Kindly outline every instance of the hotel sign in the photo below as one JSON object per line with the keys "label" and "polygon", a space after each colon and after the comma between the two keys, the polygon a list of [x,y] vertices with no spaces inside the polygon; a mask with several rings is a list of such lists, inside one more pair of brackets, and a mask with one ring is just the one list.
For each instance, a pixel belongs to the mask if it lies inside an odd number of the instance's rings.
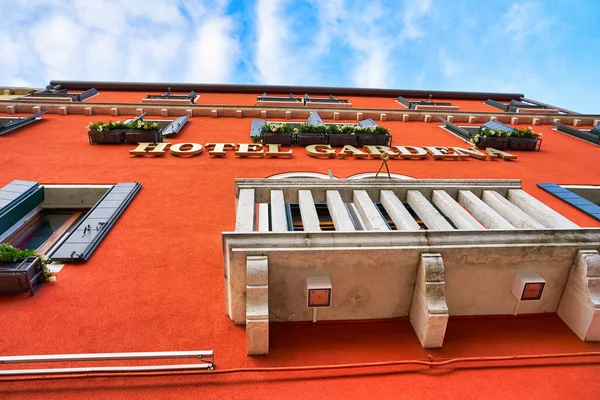
{"label": "hotel sign", "polygon": [[[347,145],[340,149],[335,149],[328,145],[318,144],[307,146],[305,150],[307,155],[316,158],[353,158],[360,159],[373,158],[378,159],[382,158],[412,160],[431,158],[438,160],[465,160],[472,158],[483,160],[517,160],[516,155],[492,148],[481,149],[457,147],[433,146],[396,146],[366,145],[361,148]],[[150,143],[142,142],[135,149],[128,152],[134,156],[164,156],[168,153],[174,156],[183,157],[189,157],[200,156],[204,149],[211,157],[226,157],[229,152],[237,157],[244,158],[250,157],[257,158],[290,158],[293,154],[293,149],[282,151],[279,144],[270,144],[266,145],[241,143],[207,143],[203,146],[197,143],[181,143],[173,144],[165,142],[159,143]]]}

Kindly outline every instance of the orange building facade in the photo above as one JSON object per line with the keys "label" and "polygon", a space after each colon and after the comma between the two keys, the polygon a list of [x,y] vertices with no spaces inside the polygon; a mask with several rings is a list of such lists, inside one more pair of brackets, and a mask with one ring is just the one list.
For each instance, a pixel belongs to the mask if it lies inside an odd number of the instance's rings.
{"label": "orange building facade", "polygon": [[[0,357],[40,355],[186,351],[213,351],[214,371],[81,371],[0,375],[2,398],[119,398],[126,397],[289,398],[310,390],[323,398],[392,397],[427,398],[503,398],[514,397],[593,398],[600,395],[600,254],[600,114],[588,115],[532,100],[519,93],[478,93],[335,88],[54,81],[45,89],[24,94],[7,87],[0,103],[0,242],[31,247],[48,256],[55,283],[0,270]],[[115,366],[117,361],[8,364],[0,370]],[[314,128],[323,135],[301,139],[307,124],[314,127],[349,126],[348,143],[327,128]],[[265,122],[290,125],[290,134],[270,132]],[[129,127],[91,124],[128,120]],[[486,138],[480,127],[497,132]]]}

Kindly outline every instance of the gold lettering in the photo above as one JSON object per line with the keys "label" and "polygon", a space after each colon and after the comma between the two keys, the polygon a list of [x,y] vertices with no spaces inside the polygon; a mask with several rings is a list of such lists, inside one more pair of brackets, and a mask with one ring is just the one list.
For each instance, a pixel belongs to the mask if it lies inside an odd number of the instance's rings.
{"label": "gold lettering", "polygon": [[455,160],[459,159],[459,154],[449,153],[447,147],[439,146],[424,146],[424,147],[428,153],[432,155],[434,159],[449,160]]}
{"label": "gold lettering", "polygon": [[351,145],[345,145],[342,149],[338,154],[338,157],[343,158],[350,156],[356,158],[367,158],[369,154],[360,150],[355,147]]}
{"label": "gold lettering", "polygon": [[232,143],[207,143],[205,146],[206,149],[209,150],[209,155],[215,157],[222,157],[226,156],[226,152],[225,149],[227,148],[234,149],[236,144]]}
{"label": "gold lettering", "polygon": [[400,158],[405,159],[425,159],[427,156],[427,152],[422,148],[414,146],[393,146],[392,148],[398,151]]}
{"label": "gold lettering", "polygon": [[490,160],[495,160],[499,158],[499,157],[505,160],[516,160],[518,156],[505,152],[489,147],[487,147],[486,150],[488,156],[489,156]]}
{"label": "gold lettering", "polygon": [[466,148],[456,147],[451,147],[450,149],[457,154],[461,158],[465,158],[472,157],[477,159],[484,160],[488,157],[487,156],[474,148],[464,149]]}
{"label": "gold lettering", "polygon": [[310,156],[316,158],[326,158],[335,157],[335,150],[329,145],[318,144],[314,145],[310,145],[306,147],[306,153]]}
{"label": "gold lettering", "polygon": [[399,158],[399,153],[391,151],[391,150],[388,146],[376,145],[364,145],[366,146],[362,146],[369,152],[369,158],[381,158],[383,154],[387,154],[390,158]]}
{"label": "gold lettering", "polygon": [[268,149],[265,155],[268,157],[283,158],[287,158],[292,157],[292,152],[291,148],[289,151],[284,152],[280,151],[280,144],[268,144]]}
{"label": "gold lettering", "polygon": [[136,156],[144,156],[147,154],[154,156],[164,156],[166,153],[166,151],[171,144],[167,142],[156,143],[140,142],[137,147],[133,150],[128,151],[130,154]]}
{"label": "gold lettering", "polygon": [[192,157],[201,153],[202,151],[202,145],[195,143],[179,143],[171,146],[170,149],[172,155],[180,157]]}
{"label": "gold lettering", "polygon": [[260,158],[264,157],[264,153],[262,151],[262,144],[247,144],[241,143],[243,144],[238,144],[238,150],[234,152],[236,156],[241,157],[260,157]]}

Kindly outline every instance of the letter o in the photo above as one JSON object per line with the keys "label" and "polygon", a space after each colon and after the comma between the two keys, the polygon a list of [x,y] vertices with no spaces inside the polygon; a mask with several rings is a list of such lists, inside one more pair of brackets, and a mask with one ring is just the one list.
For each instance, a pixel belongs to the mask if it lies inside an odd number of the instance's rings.
{"label": "letter o", "polygon": [[175,156],[182,157],[192,157],[201,153],[202,151],[202,145],[195,143],[180,143],[171,145],[170,149],[171,153]]}

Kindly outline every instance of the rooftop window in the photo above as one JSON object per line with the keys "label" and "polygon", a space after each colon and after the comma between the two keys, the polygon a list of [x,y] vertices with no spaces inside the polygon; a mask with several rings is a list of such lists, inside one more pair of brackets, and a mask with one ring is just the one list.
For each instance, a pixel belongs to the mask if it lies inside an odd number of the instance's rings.
{"label": "rooftop window", "polygon": [[262,93],[264,94],[257,96],[257,105],[283,106],[304,106],[304,99],[300,97],[296,97],[291,93],[287,96],[280,96],[276,95],[272,96],[268,96],[266,92]]}
{"label": "rooftop window", "polygon": [[489,99],[484,103],[486,104],[506,112],[521,113],[529,113],[531,112],[549,114],[556,114],[562,111],[556,108],[546,105],[534,103],[530,101],[522,100],[512,100],[507,104],[493,100],[494,99]]}
{"label": "rooftop window", "polygon": [[346,107],[350,107],[353,105],[346,99],[340,99],[332,95],[328,97],[320,97],[310,96],[306,93],[304,96],[305,105],[308,107],[320,107],[327,106]]}
{"label": "rooftop window", "polygon": [[171,104],[194,104],[196,100],[200,97],[195,91],[192,91],[187,94],[172,94],[170,86],[165,93],[158,95],[147,95],[147,97],[141,100],[144,103],[148,103]]}
{"label": "rooftop window", "polygon": [[73,93],[64,88],[60,85],[53,86],[48,84],[45,89],[31,93],[20,98],[20,100],[28,100],[42,102],[81,102],[99,93],[96,89],[92,88],[83,92]]}
{"label": "rooftop window", "polygon": [[433,110],[431,111],[440,110],[457,110],[460,108],[458,106],[454,106],[449,102],[443,102],[433,101],[431,94],[428,100],[416,100],[412,101],[400,96],[395,100],[400,104],[411,110]]}

